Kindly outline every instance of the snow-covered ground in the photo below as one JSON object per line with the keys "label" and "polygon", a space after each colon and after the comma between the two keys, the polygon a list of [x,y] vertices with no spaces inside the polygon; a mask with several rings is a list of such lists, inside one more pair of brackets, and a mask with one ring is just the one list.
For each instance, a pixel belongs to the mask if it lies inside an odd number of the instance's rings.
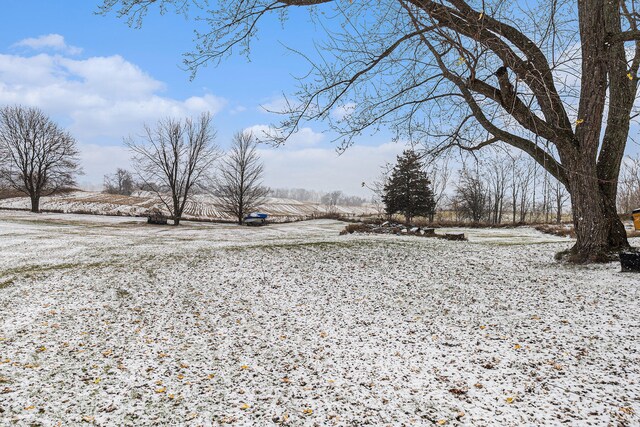
{"label": "snow-covered ground", "polygon": [[395,426],[463,425],[483,426],[558,425],[640,425],[640,276],[620,273],[620,265],[570,266],[553,262],[553,253],[568,247],[572,242],[529,229],[467,230],[469,242],[382,235],[338,235],[344,223],[322,220],[254,228],[188,222],[178,228],[147,225],[137,218],[50,214],[2,211],[0,215],[0,425],[186,425]]}

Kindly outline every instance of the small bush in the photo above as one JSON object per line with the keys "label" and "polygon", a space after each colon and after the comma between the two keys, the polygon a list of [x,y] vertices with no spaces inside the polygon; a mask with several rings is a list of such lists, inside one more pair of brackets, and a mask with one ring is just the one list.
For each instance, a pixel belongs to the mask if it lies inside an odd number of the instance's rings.
{"label": "small bush", "polygon": [[355,232],[365,232],[369,231],[369,226],[368,228],[365,224],[359,223],[351,223],[353,224],[349,224],[345,227],[345,231],[350,234],[354,233]]}
{"label": "small bush", "polygon": [[542,224],[544,225],[539,225],[534,228],[543,233],[563,237],[568,237],[575,238],[575,233],[573,227],[567,227],[561,224]]}

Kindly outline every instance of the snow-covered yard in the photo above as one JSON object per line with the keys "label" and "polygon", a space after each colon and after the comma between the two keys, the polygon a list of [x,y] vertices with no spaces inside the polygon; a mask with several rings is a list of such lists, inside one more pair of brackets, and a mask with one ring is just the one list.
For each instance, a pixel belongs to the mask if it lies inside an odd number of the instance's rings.
{"label": "snow-covered yard", "polygon": [[554,263],[552,254],[571,245],[568,240],[541,234],[532,229],[468,230],[470,242],[381,235],[337,235],[344,223],[322,220],[255,228],[200,223],[174,227],[147,226],[141,219],[0,211],[0,425],[153,425],[196,425],[388,426],[471,425],[483,426],[538,425],[640,425],[640,276],[620,273],[619,264],[582,267]]}

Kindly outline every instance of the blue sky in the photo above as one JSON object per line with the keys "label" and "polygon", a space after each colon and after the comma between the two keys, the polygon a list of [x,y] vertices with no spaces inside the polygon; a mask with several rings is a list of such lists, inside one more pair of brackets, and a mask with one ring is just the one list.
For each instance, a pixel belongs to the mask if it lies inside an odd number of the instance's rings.
{"label": "blue sky", "polygon": [[[304,74],[307,68],[303,59],[287,50],[284,46],[308,51],[313,42],[314,27],[307,19],[290,19],[283,28],[275,18],[266,24],[253,46],[250,61],[239,55],[231,56],[219,66],[203,68],[192,82],[189,73],[181,69],[182,54],[193,47],[193,22],[172,14],[148,16],[141,29],[129,28],[124,21],[112,15],[104,16],[95,14],[99,0],[72,1],[68,0],[13,0],[5,3],[0,20],[3,30],[0,34],[0,104],[36,105],[71,131],[78,141],[86,174],[79,180],[86,188],[100,186],[104,173],[109,173],[119,166],[128,166],[129,155],[122,143],[122,138],[139,134],[144,123],[152,124],[161,117],[194,115],[205,109],[214,112],[219,144],[224,149],[235,131],[250,128],[257,129],[277,121],[278,117],[265,112],[261,106],[278,106],[283,93],[292,93],[295,88],[295,76]],[[312,123],[300,131],[287,146],[275,149],[265,147],[261,152],[265,165],[265,184],[275,187],[302,187],[319,190],[340,189],[350,194],[368,195],[360,182],[376,179],[384,162],[392,162],[403,147],[390,141],[385,135],[363,137],[354,148],[339,157],[321,123]]]}

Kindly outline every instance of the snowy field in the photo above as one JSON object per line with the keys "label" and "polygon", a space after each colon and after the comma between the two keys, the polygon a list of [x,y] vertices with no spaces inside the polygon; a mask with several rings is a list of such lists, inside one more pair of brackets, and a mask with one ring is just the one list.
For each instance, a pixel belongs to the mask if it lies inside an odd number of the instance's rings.
{"label": "snowy field", "polygon": [[[126,196],[87,191],[75,191],[58,195],[42,197],[40,203],[40,208],[44,211],[83,214],[87,213],[114,216],[145,216],[150,208],[158,208],[166,212],[165,207],[154,193],[141,191],[137,191],[131,196]],[[299,201],[290,199],[274,198],[266,198],[264,202],[260,207],[260,211],[269,214],[271,222],[285,222],[298,219],[308,219],[333,213],[352,218],[377,214],[377,210],[371,205],[366,204],[361,206],[336,206],[330,207],[321,203]],[[236,221],[224,208],[221,201],[213,196],[201,195],[195,195],[187,203],[182,218],[194,220],[211,220]],[[31,205],[29,197],[15,197],[0,200],[0,209],[19,210],[30,211]]]}
{"label": "snowy field", "polygon": [[177,228],[146,225],[140,218],[1,212],[0,217],[0,425],[119,425],[358,426],[455,426],[640,425],[640,276],[620,273],[619,264],[582,267],[554,263],[552,254],[570,246],[570,240],[541,234],[531,229],[468,230],[469,242],[382,235],[337,235],[345,224],[322,220],[255,228],[189,222]]}

